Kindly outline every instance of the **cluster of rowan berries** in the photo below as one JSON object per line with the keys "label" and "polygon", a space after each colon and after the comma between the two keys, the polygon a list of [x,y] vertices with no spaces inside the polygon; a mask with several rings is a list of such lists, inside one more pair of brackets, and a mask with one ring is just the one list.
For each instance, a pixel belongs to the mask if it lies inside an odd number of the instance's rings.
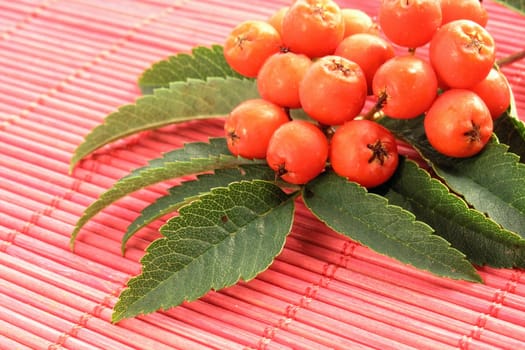
{"label": "cluster of rowan berries", "polygon": [[[241,157],[266,159],[268,164],[283,180],[295,184],[304,184],[319,175],[328,165],[338,174],[367,187],[375,187],[387,181],[395,171],[398,163],[398,145],[392,133],[375,120],[384,114],[391,118],[408,119],[424,115],[424,129],[429,142],[438,151],[450,157],[470,157],[480,151],[489,140],[493,130],[493,121],[506,110],[510,102],[510,92],[504,76],[495,68],[495,43],[485,27],[488,15],[478,0],[381,0],[377,21],[359,9],[340,8],[334,0],[294,0],[291,5],[280,9],[266,21],[250,20],[238,24],[226,39],[224,46],[224,58],[234,70],[247,77],[256,78],[260,98],[245,101],[231,111],[224,126],[230,152]],[[301,107],[311,120],[291,119],[288,111]],[[424,55],[416,55],[416,49],[425,47]],[[372,101],[372,107],[364,113],[368,101]],[[409,49],[403,53],[395,54],[403,48]]]}

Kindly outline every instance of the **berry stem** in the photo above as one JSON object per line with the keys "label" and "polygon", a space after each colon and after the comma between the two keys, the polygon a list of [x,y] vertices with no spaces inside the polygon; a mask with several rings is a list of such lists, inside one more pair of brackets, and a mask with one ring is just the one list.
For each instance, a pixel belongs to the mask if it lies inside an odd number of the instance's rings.
{"label": "berry stem", "polygon": [[521,51],[515,53],[502,58],[497,60],[496,63],[499,67],[503,67],[504,66],[509,65],[524,58],[525,58],[525,50],[521,50]]}
{"label": "berry stem", "polygon": [[387,100],[388,96],[385,90],[384,92],[380,93],[377,101],[374,105],[363,117],[363,119],[368,120],[372,120],[372,121],[377,119],[380,117],[380,113],[382,110]]}

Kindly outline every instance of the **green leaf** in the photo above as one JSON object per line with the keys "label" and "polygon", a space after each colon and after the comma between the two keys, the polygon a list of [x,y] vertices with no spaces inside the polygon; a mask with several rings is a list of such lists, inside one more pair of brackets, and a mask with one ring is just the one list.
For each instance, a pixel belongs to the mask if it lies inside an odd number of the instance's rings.
{"label": "green leaf", "polygon": [[441,155],[431,147],[425,135],[422,121],[423,117],[410,120],[396,120],[388,118],[383,118],[381,123],[391,130],[399,137],[409,142],[429,161],[437,175],[455,192],[464,197],[467,202],[479,211],[484,213],[508,230],[518,233],[521,237],[525,237],[525,164],[519,162],[519,157],[512,153],[508,152],[508,146],[499,143],[494,139],[487,144],[483,151],[474,157],[466,158],[451,158]]}
{"label": "green leaf", "polygon": [[525,267],[525,240],[514,233],[504,229],[495,222],[476,210],[469,208],[465,202],[458,196],[450,192],[448,188],[440,181],[431,177],[429,173],[411,161],[401,158],[399,166],[392,179],[384,186],[375,190],[386,197],[391,204],[398,205],[413,213],[417,219],[426,223],[433,227],[438,235],[446,239],[454,247],[464,253],[471,262],[478,265],[488,265],[501,268]]}
{"label": "green leaf", "polygon": [[250,160],[232,156],[228,149],[224,138],[210,139],[210,143],[198,142],[186,144],[185,147],[166,153],[164,157],[151,161],[149,165],[135,170],[129,175],[119,180],[86,209],[78,221],[72,234],[71,239],[71,247],[74,248],[74,242],[81,228],[94,216],[103,209],[119,199],[133,192],[159,182],[174,178],[201,173],[218,169],[236,167],[245,164],[255,164],[263,162],[262,160]]}
{"label": "green leaf", "polygon": [[216,188],[199,199],[180,209],[180,215],[169,220],[167,224],[160,229],[164,237],[153,242],[147,249],[147,253],[141,261],[143,266],[142,273],[129,281],[128,286],[121,294],[119,300],[115,306],[112,318],[114,322],[130,317],[176,306],[185,301],[197,300],[211,290],[216,290],[236,284],[239,279],[250,280],[268,267],[282,250],[293,223],[295,195],[289,196],[277,186],[269,182],[256,180],[232,183],[226,188]]}
{"label": "green leaf", "polygon": [[171,82],[184,81],[188,79],[198,79],[205,80],[211,77],[235,77],[241,79],[243,76],[235,72],[227,63],[224,57],[222,46],[214,45],[209,48],[201,46],[193,48],[191,54],[181,53],[162,60],[155,63],[150,67],[139,77],[138,84],[143,94],[151,94],[156,88],[168,88]]}
{"label": "green leaf", "polygon": [[299,108],[295,109],[291,109],[289,110],[290,116],[293,120],[302,120],[311,121],[315,122],[303,109]]}
{"label": "green leaf", "polygon": [[366,189],[328,171],[306,185],[303,197],[308,208],[321,220],[333,229],[367,246],[378,253],[387,255],[399,261],[430,272],[440,276],[478,282],[482,280],[474,268],[465,258],[464,254],[450,246],[449,242],[434,234],[432,228],[426,224],[416,220],[413,214],[397,206],[390,205],[384,197],[366,191]]}
{"label": "green leaf", "polygon": [[503,5],[507,7],[524,15],[525,15],[525,1],[523,0],[494,0],[494,1]]}
{"label": "green leaf", "polygon": [[509,146],[509,151],[516,154],[520,156],[520,161],[525,163],[525,125],[522,121],[507,114],[505,114],[497,119],[494,124],[494,131],[498,138],[500,142]]}
{"label": "green leaf", "polygon": [[511,104],[507,111],[494,122],[494,131],[500,142],[509,146],[509,151],[520,156],[521,162],[525,162],[525,124],[518,118],[515,100],[513,96],[511,96]]}
{"label": "green leaf", "polygon": [[139,230],[153,221],[169,213],[177,210],[183,206],[198,198],[202,195],[210,192],[213,188],[226,186],[232,182],[237,182],[243,180],[253,180],[257,179],[270,181],[275,179],[275,172],[266,165],[243,165],[237,168],[225,169],[219,169],[211,174],[203,174],[198,176],[196,180],[188,181],[169,189],[169,193],[165,196],[159,198],[154,202],[142,210],[141,215],[136,218],[129,226],[122,240],[122,252],[124,252],[127,241]]}
{"label": "green leaf", "polygon": [[206,119],[226,116],[236,105],[247,99],[259,97],[255,82],[251,80],[243,80],[235,78],[210,78],[205,81],[191,79],[187,81],[171,83],[168,89],[163,88],[155,90],[154,94],[138,98],[135,104],[127,105],[120,108],[115,112],[107,116],[104,123],[94,128],[86,137],[83,143],[78,146],[70,162],[70,172],[80,160],[101,147],[114,141],[142,131],[155,129],[166,125],[199,119]]}

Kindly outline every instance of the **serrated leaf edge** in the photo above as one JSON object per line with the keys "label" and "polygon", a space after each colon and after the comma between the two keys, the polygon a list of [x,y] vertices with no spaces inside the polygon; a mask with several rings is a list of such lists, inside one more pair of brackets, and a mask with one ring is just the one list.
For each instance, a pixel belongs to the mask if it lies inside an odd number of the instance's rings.
{"label": "serrated leaf edge", "polygon": [[[295,208],[294,201],[297,196],[300,195],[300,191],[286,195],[286,200],[282,201],[279,206],[287,205],[291,205],[292,213],[289,227],[288,228],[286,236],[288,236],[292,229],[295,215]],[[126,312],[125,311],[119,312],[116,311],[116,304],[111,318],[113,323],[116,323],[125,318],[132,317],[136,315],[150,313],[144,309],[135,312],[133,315],[125,316]],[[270,262],[260,269],[259,273],[270,267],[274,260],[282,251],[286,243],[286,239],[284,239],[279,250]],[[234,283],[222,286],[220,288],[216,289],[212,286],[210,290],[216,290],[229,287],[236,284],[242,277],[240,272]],[[262,180],[257,180],[247,181],[243,180],[243,181],[232,182],[229,186],[214,188],[217,189],[227,189],[232,183],[253,182],[269,182]],[[158,310],[163,310],[180,305],[179,303],[175,305],[161,305]],[[202,297],[202,295],[194,298],[188,298],[186,296],[182,302],[190,302]],[[200,201],[197,199],[180,208],[181,209],[194,203]],[[141,277],[138,275],[133,277],[126,283],[128,283]],[[250,278],[242,279],[247,282],[256,277],[258,273]],[[167,239],[167,237],[161,237],[152,242],[153,243],[158,241]],[[258,218],[268,215],[268,211],[263,214],[265,215],[259,215]],[[121,293],[125,293],[128,288],[127,286]],[[146,250],[146,254],[150,254],[147,247]],[[146,256],[141,259],[141,263],[142,263]],[[121,302],[120,296],[117,305]],[[167,222],[163,227],[167,225]],[[160,230],[162,232],[162,226]],[[272,211],[276,208],[275,206]],[[199,258],[203,255],[202,253]]]}
{"label": "serrated leaf edge", "polygon": [[119,194],[108,199],[106,197],[111,196],[118,188],[118,186],[140,179],[142,174],[156,171],[160,172],[165,171],[167,166],[176,164],[180,167],[185,166],[191,166],[192,163],[198,161],[209,161],[211,162],[225,159],[227,164],[223,164],[223,168],[236,167],[245,164],[255,164],[259,162],[263,162],[263,160],[253,160],[236,157],[230,154],[220,154],[218,155],[211,155],[208,157],[199,157],[191,158],[190,161],[171,161],[163,163],[163,166],[151,168],[144,167],[142,171],[131,176],[126,176],[117,181],[113,186],[102,193],[96,201],[92,203],[84,210],[83,214],[78,220],[71,235],[70,242],[70,249],[74,250],[75,241],[82,227],[93,217],[105,208],[119,199],[124,197],[129,194],[151,185],[173,178],[178,178],[184,176],[193,175],[219,169],[214,165],[210,165],[206,167],[183,174],[178,174],[171,176],[165,176],[149,182],[145,185],[141,185],[131,190],[127,189],[124,194]]}
{"label": "serrated leaf edge", "polygon": [[71,174],[78,163],[83,159],[97,150],[115,141],[143,131],[153,130],[166,126],[189,121],[202,120],[224,117],[224,113],[216,113],[192,115],[187,116],[168,117],[159,121],[149,122],[136,127],[126,129],[126,132],[114,133],[105,137],[103,142],[98,142],[92,146],[90,143],[94,138],[105,133],[106,129],[118,121],[125,114],[131,114],[140,119],[140,117],[136,110],[148,105],[155,105],[155,102],[166,98],[165,93],[169,94],[185,87],[197,84],[209,85],[219,81],[228,82],[237,82],[241,83],[248,80],[231,77],[222,78],[218,77],[210,77],[205,80],[191,78],[184,81],[170,83],[169,88],[160,88],[155,90],[153,95],[149,95],[138,97],[134,103],[127,104],[120,107],[115,111],[107,115],[101,124],[92,129],[84,138],[84,141],[77,146],[70,160],[69,173]]}
{"label": "serrated leaf edge", "polygon": [[[358,187],[364,192],[367,197],[375,198],[382,201],[386,208],[395,208],[404,213],[411,218],[413,224],[429,228],[432,232],[430,235],[437,240],[447,244],[447,250],[451,252],[455,252],[458,257],[462,257],[465,264],[472,267],[470,276],[462,279],[472,282],[483,282],[481,277],[467,259],[464,253],[456,249],[444,238],[436,234],[433,228],[425,222],[417,220],[413,213],[397,205],[390,204],[386,197],[370,192],[368,190],[357,183],[347,180],[348,183]],[[413,264],[402,261],[392,256],[388,253],[379,251],[369,246],[360,240],[353,237],[349,234],[339,232],[339,233],[352,239],[381,255],[390,257],[397,261],[406,265],[410,265],[419,270],[423,270],[436,275],[435,273],[427,269],[415,266]],[[305,203],[314,216],[324,223],[326,225],[337,232],[337,228],[332,227],[328,222],[316,214],[316,213]],[[451,267],[435,259],[429,259],[429,261],[434,261],[448,268]],[[390,239],[394,238],[393,241],[398,241],[393,235],[386,234]],[[461,279],[453,276],[440,276],[455,279]],[[419,252],[417,252],[421,257],[426,255]],[[407,245],[401,244],[407,246],[411,251],[413,248]],[[365,222],[360,218],[359,218],[360,222]]]}

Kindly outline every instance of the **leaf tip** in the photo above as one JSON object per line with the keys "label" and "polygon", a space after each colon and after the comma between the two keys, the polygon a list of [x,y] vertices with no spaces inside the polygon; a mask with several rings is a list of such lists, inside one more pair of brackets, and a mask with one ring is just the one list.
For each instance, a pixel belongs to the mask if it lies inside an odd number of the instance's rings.
{"label": "leaf tip", "polygon": [[80,230],[83,225],[83,222],[79,221],[76,225],[74,229],[71,234],[71,236],[69,242],[69,247],[72,252],[74,252],[75,249],[76,239]]}
{"label": "leaf tip", "polygon": [[121,243],[121,255],[124,256],[126,251],[126,242],[124,239]]}
{"label": "leaf tip", "polygon": [[70,176],[73,175],[74,170],[77,164],[77,161],[72,160],[69,165],[68,171],[68,175]]}
{"label": "leaf tip", "polygon": [[75,248],[75,236],[77,235],[72,235],[72,237],[70,239],[69,243],[69,247],[72,252],[74,252]]}
{"label": "leaf tip", "polygon": [[121,321],[125,318],[122,313],[123,312],[119,312],[115,310],[114,310],[111,316],[111,323],[114,324],[115,324]]}
{"label": "leaf tip", "polygon": [[464,278],[463,280],[471,283],[484,284],[485,284],[485,282],[482,277],[478,274],[474,274],[470,277],[468,278]]}

